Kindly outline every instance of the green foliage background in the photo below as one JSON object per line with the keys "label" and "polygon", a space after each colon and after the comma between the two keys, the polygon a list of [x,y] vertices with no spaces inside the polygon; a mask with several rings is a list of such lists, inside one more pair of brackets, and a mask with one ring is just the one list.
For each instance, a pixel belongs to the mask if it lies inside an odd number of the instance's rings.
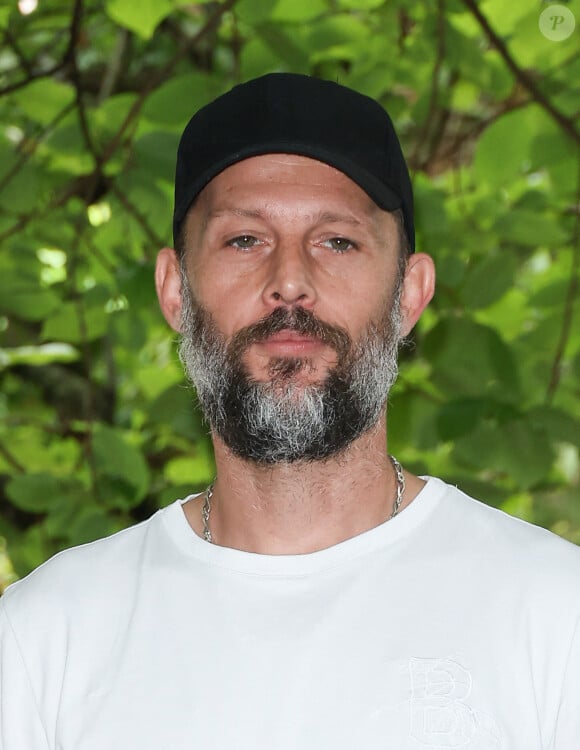
{"label": "green foliage background", "polygon": [[[554,43],[539,33],[538,18],[546,3],[520,0],[332,0],[227,0],[221,3],[174,0],[39,0],[37,10],[25,16],[14,1],[0,6],[0,538],[0,590],[14,574],[22,575],[59,549],[106,535],[145,517],[177,497],[204,488],[214,472],[210,441],[184,382],[172,338],[157,308],[152,279],[155,252],[170,241],[174,156],[180,132],[192,111],[235,83],[271,71],[302,72],[337,80],[379,99],[393,115],[412,169],[416,194],[419,248],[435,256],[439,279],[437,296],[415,332],[415,347],[404,352],[400,379],[390,400],[390,448],[412,471],[439,475],[480,498],[579,542],[580,332],[577,300],[580,233],[580,37],[578,27],[569,39]],[[566,4],[580,23],[580,0]]]}

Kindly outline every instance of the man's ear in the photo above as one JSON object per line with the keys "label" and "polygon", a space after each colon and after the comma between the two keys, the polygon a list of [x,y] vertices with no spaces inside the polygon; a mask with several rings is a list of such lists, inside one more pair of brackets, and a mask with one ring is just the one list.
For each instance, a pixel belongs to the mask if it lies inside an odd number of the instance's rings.
{"label": "man's ear", "polygon": [[155,282],[157,294],[161,310],[167,322],[175,331],[179,332],[181,324],[181,283],[180,264],[175,250],[165,247],[158,253],[155,271]]}
{"label": "man's ear", "polygon": [[401,335],[406,337],[415,325],[421,314],[433,296],[435,288],[435,268],[432,258],[424,253],[416,253],[409,257],[403,283],[403,290],[401,300],[402,326]]}

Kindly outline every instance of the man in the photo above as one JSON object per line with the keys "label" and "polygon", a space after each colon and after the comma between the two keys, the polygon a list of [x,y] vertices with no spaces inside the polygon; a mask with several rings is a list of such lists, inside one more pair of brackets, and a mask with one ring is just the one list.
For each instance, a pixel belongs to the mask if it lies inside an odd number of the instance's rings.
{"label": "man", "polygon": [[180,354],[211,428],[218,476],[205,493],[178,501],[141,524],[104,540],[60,554],[8,591],[0,602],[1,659],[0,740],[3,750],[207,749],[361,749],[570,750],[580,747],[580,550],[563,540],[481,504],[437,479],[411,476],[387,453],[385,403],[396,372],[397,343],[410,331],[433,294],[434,274],[431,258],[415,252],[410,179],[390,120],[377,103],[337,84],[295,75],[275,74],[240,85],[196,114],[184,132],[177,157],[174,249],[159,254],[156,279],[161,308],[170,325],[182,334]]}

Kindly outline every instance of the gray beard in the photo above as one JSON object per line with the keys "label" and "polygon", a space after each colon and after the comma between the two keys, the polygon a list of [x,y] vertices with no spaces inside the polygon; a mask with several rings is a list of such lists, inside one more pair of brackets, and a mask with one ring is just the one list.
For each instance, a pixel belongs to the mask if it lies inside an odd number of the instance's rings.
{"label": "gray beard", "polygon": [[[377,323],[370,323],[356,346],[346,330],[320,321],[311,312],[301,307],[290,310],[281,306],[257,323],[236,333],[228,344],[209,313],[195,301],[186,278],[182,272],[182,306],[179,354],[187,374],[195,388],[200,405],[211,429],[236,456],[258,464],[321,460],[340,454],[359,437],[378,424],[390,389],[397,376],[397,359],[401,323],[400,306],[401,282]],[[243,354],[251,344],[287,328],[319,338],[337,351],[337,361],[322,380],[313,384],[297,383],[293,376],[301,371],[316,371],[312,359],[307,357],[272,357],[269,367],[269,380],[263,383],[252,378],[243,361]]]}

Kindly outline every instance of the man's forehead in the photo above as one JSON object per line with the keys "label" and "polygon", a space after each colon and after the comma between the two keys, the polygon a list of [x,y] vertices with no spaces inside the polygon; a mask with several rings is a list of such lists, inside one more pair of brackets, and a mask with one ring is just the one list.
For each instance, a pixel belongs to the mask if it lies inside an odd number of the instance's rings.
{"label": "man's forehead", "polygon": [[201,192],[193,206],[194,212],[206,224],[213,219],[229,216],[263,219],[294,208],[302,216],[315,222],[345,222],[356,226],[390,214],[382,209],[348,176],[334,167],[318,160],[296,155],[280,154],[265,154],[244,160],[228,167],[210,181]]}
{"label": "man's forehead", "polygon": [[277,179],[288,180],[294,178],[298,180],[307,179],[310,184],[326,184],[330,182],[340,183],[351,186],[362,193],[366,194],[350,176],[338,168],[322,160],[307,156],[281,152],[268,152],[239,160],[220,171],[208,182],[204,189],[219,183],[221,189],[226,185],[232,182],[241,182],[245,180],[255,183],[256,179],[263,178],[273,181]]}

